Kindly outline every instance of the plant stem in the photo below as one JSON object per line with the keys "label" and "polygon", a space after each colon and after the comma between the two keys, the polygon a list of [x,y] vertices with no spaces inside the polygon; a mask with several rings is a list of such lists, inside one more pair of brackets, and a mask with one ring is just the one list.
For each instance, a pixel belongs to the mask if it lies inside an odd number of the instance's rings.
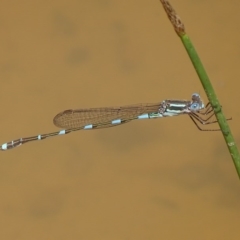
{"label": "plant stem", "polygon": [[190,39],[186,33],[184,25],[180,18],[167,0],[160,0],[176,32],[180,38],[188,54],[197,73],[204,89],[206,93],[207,97],[213,108],[218,122],[221,130],[234,164],[239,177],[240,179],[240,155],[229,126],[226,119],[224,115],[220,104],[213,87],[208,76],[200,59]]}

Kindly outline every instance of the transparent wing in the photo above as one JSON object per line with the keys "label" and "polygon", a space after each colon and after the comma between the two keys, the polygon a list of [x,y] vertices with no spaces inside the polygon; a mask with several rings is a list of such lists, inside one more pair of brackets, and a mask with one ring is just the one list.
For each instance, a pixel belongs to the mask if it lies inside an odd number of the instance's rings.
{"label": "transparent wing", "polygon": [[118,126],[119,124],[112,125],[112,121],[120,119],[122,123],[126,123],[132,120],[137,118],[139,115],[158,112],[160,103],[148,103],[146,104],[138,104],[126,106],[116,107],[91,108],[87,109],[66,110],[60,113],[55,116],[53,121],[56,126],[62,128],[70,129],[71,128],[78,128],[83,126],[92,124],[95,127],[92,129],[110,127],[114,126]]}

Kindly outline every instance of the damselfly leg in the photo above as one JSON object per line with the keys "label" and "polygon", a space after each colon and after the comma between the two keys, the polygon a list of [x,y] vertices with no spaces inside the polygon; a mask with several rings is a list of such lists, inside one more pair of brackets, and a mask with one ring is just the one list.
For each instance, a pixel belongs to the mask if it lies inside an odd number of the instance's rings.
{"label": "damselfly leg", "polygon": [[[213,124],[219,122],[216,120],[210,121],[210,120],[215,114],[214,115],[214,110],[210,103],[210,101],[206,106],[204,110],[202,111],[197,112],[193,112],[189,113],[189,116],[196,126],[200,131],[220,131],[220,129],[205,129],[200,127],[198,123],[202,124],[203,125]],[[207,116],[207,118],[203,118],[202,116]],[[228,118],[227,120],[232,120],[232,118]]]}
{"label": "damselfly leg", "polygon": [[204,109],[199,111],[199,114],[203,115],[207,115],[212,112],[213,112],[213,109],[209,101]]}

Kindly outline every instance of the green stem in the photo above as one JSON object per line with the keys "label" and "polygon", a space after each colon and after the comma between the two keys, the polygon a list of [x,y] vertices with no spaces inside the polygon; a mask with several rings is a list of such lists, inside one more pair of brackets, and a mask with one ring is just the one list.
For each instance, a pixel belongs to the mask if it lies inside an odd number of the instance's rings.
{"label": "green stem", "polygon": [[240,156],[234,139],[222,110],[221,106],[218,100],[212,85],[203,66],[199,57],[189,37],[187,36],[184,25],[180,18],[169,2],[168,0],[160,0],[164,8],[166,13],[174,28],[176,32],[181,39],[184,46],[189,56],[198,75],[205,91],[210,102],[213,108],[218,122],[224,138],[232,158],[239,177],[240,179]]}
{"label": "green stem", "polygon": [[195,49],[190,39],[187,35],[188,34],[181,34],[183,35],[179,35],[186,50],[200,79],[200,80],[209,100],[209,101],[214,109],[217,120],[230,153],[232,158],[239,177],[240,179],[240,157],[239,152],[230,129],[227,121],[224,115],[220,104],[218,100],[215,92],[207,74]]}

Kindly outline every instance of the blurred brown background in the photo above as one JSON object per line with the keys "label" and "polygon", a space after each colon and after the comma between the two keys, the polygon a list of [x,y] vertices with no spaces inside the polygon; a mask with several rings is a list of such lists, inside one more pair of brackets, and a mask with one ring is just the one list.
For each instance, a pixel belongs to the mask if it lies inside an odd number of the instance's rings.
{"label": "blurred brown background", "polygon": [[[27,144],[11,151],[1,152],[0,184],[1,188],[0,209],[0,238],[6,240],[10,239],[27,240],[54,239],[61,240],[72,239],[107,240],[138,239],[234,239],[239,235],[240,189],[238,177],[220,132],[199,132],[187,116],[147,121],[136,121],[119,127],[94,131],[81,131],[64,136]],[[0,138],[1,144],[14,139],[59,130],[51,123],[54,116],[65,109],[122,105],[145,102],[157,102],[167,98],[190,99],[192,92],[199,92],[207,103],[205,94],[188,57],[180,41],[169,22],[159,1],[109,0],[81,1],[72,0],[32,1],[11,1],[3,0],[0,9],[0,63],[1,133]],[[239,120],[240,116],[239,99],[240,26],[239,1],[211,1],[172,0],[171,2],[183,21],[212,81],[226,115],[234,117],[230,124],[236,140],[240,143]]]}

